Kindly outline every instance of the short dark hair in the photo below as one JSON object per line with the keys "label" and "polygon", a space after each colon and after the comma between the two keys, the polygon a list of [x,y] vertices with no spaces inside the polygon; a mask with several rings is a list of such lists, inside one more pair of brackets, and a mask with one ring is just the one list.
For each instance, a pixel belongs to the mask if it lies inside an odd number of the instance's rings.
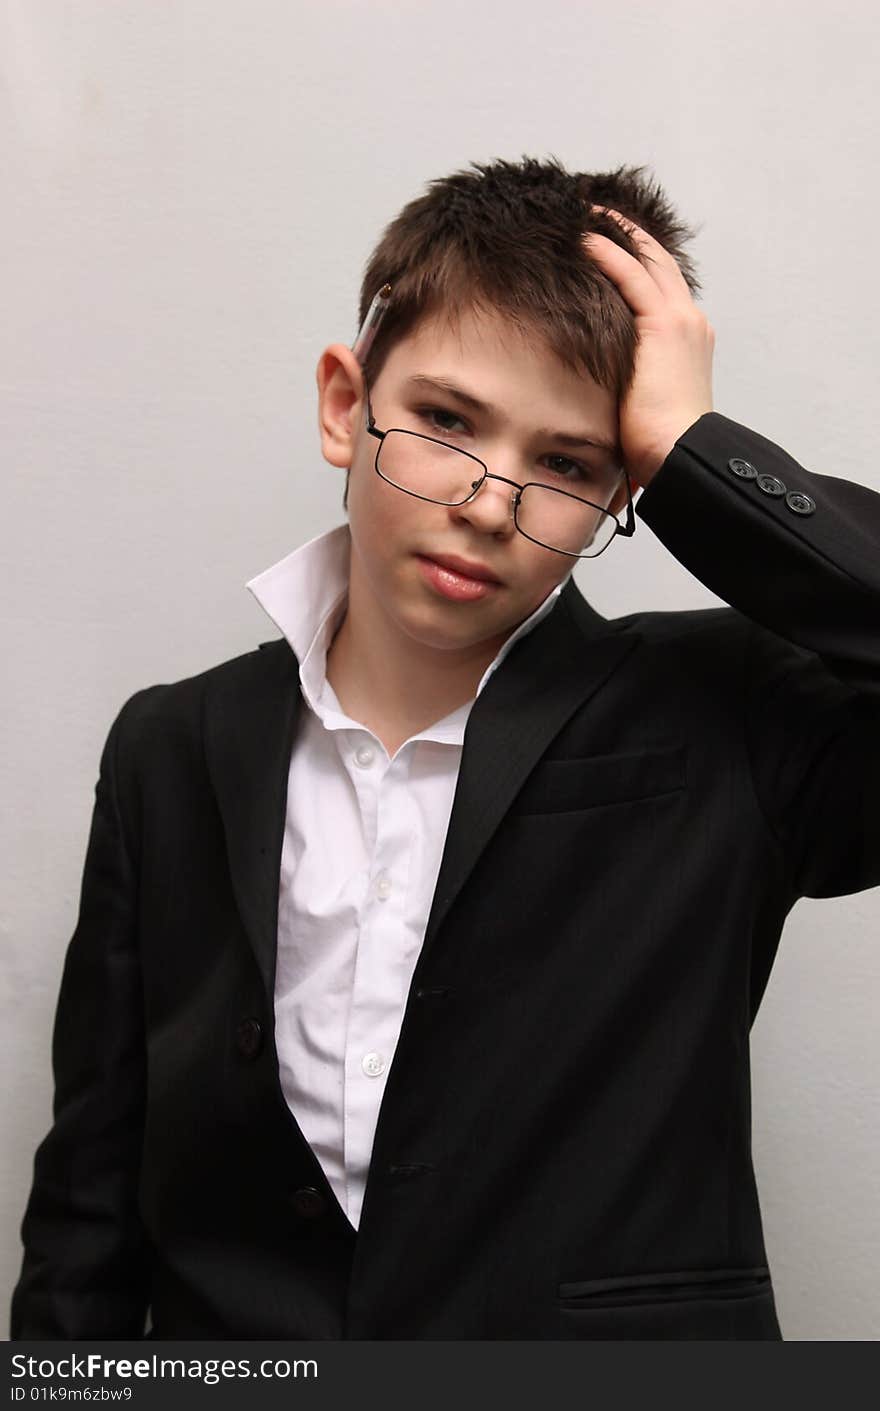
{"label": "short dark hair", "polygon": [[[393,286],[392,301],[363,365],[367,386],[373,386],[391,349],[425,320],[437,315],[454,328],[462,314],[491,310],[511,321],[574,371],[585,371],[619,400],[626,392],[634,371],[637,339],[634,316],[616,286],[590,259],[580,240],[591,229],[610,237],[635,256],[638,248],[612,217],[590,210],[590,202],[606,205],[635,220],[674,256],[693,295],[701,289],[692,261],[681,246],[698,232],[681,220],[644,166],[622,166],[604,173],[570,173],[553,155],[542,161],[524,156],[518,164],[501,159],[430,181],[426,193],[410,201],[387,226],[366,265],[360,294],[358,328],[378,291],[387,281]],[[347,509],[348,471],[342,508]]]}

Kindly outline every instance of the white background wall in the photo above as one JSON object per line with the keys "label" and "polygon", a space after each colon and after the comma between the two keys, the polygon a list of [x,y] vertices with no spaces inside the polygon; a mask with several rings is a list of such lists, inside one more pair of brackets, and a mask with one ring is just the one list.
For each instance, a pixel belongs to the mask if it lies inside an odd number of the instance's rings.
{"label": "white background wall", "polygon": [[[384,226],[429,180],[476,161],[554,154],[574,171],[645,162],[699,234],[692,246],[704,282],[703,303],[716,330],[715,408],[780,443],[808,468],[880,487],[876,439],[878,345],[877,162],[880,12],[871,0],[842,7],[774,0],[646,0],[587,6],[564,1],[257,0],[6,0],[0,35],[0,156],[2,160],[0,433],[2,450],[4,725],[0,739],[4,1099],[0,1255],[9,1291],[19,1273],[19,1230],[35,1147],[50,1122],[50,1030],[64,950],[73,928],[100,749],[116,709],[136,688],[192,674],[278,635],[243,586],[246,579],[342,517],[343,475],[320,458],[314,368],[327,343],[353,340],[362,266]],[[800,902],[791,915],[754,1034],[754,1148],[782,1330],[788,1340],[875,1340],[880,1332],[879,890],[847,898]],[[633,542],[577,569],[578,585],[605,615],[718,604],[642,526]]]}

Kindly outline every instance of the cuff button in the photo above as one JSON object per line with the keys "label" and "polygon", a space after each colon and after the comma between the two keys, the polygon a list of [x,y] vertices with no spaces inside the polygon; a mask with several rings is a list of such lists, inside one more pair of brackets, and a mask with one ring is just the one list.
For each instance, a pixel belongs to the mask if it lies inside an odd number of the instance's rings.
{"label": "cuff button", "polygon": [[756,484],[761,491],[773,497],[785,496],[787,487],[781,480],[774,476],[769,474],[762,474],[757,477]]}
{"label": "cuff button", "polygon": [[728,460],[728,467],[732,473],[743,479],[751,480],[756,478],[758,473],[756,469],[752,464],[745,460],[740,458],[732,458]]}
{"label": "cuff button", "polygon": [[801,515],[809,515],[814,513],[816,506],[815,501],[808,495],[801,492],[789,491],[785,497],[785,501],[788,507],[795,513]]}

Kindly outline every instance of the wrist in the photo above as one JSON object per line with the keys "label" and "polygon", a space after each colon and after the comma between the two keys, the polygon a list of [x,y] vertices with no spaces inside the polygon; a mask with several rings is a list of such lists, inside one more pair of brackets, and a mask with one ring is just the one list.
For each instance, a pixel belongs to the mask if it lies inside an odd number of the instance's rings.
{"label": "wrist", "polygon": [[677,443],[711,408],[709,408],[686,420],[678,420],[671,429],[655,441],[650,451],[643,454],[639,459],[632,472],[633,477],[641,487],[646,488],[665,463]]}

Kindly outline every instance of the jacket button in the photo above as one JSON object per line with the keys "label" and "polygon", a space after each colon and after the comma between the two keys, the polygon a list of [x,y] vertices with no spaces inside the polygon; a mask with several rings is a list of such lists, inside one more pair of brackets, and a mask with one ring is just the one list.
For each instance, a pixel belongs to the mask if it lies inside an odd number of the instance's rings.
{"label": "jacket button", "polygon": [[306,1219],[311,1219],[320,1216],[325,1212],[327,1205],[324,1196],[314,1187],[303,1187],[294,1192],[292,1199],[293,1206],[297,1214]]}
{"label": "jacket button", "polygon": [[816,507],[815,502],[810,496],[801,492],[793,491],[789,491],[785,497],[785,501],[788,507],[794,512],[801,515],[809,515],[813,513]]}
{"label": "jacket button", "polygon": [[756,484],[764,493],[774,497],[786,495],[786,486],[781,480],[774,476],[769,474],[762,474],[757,477]]}
{"label": "jacket button", "polygon": [[755,467],[747,461],[740,458],[731,458],[728,462],[728,468],[737,476],[744,479],[755,479],[758,473]]}
{"label": "jacket button", "polygon": [[263,1033],[262,1026],[256,1018],[247,1017],[240,1022],[236,1030],[235,1040],[238,1051],[247,1059],[254,1059],[261,1050],[263,1042]]}

